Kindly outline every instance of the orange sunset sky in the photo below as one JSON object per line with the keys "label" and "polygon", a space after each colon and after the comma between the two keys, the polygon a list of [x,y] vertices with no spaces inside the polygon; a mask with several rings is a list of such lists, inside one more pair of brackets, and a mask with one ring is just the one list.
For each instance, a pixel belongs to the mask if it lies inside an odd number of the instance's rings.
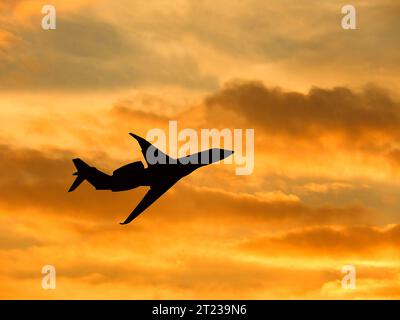
{"label": "orange sunset sky", "polygon": [[[352,0],[357,12],[357,30],[343,30],[341,24],[343,1],[289,0],[155,0],[144,1],[128,0],[0,0],[0,243],[0,299],[106,298],[111,299],[311,299],[400,298],[400,54],[400,2],[396,0]],[[74,179],[72,158],[79,157],[107,173],[124,164],[143,159],[138,145],[127,133],[134,132],[143,136],[152,128],[168,128],[168,120],[178,120],[178,128],[255,128],[255,166],[252,175],[236,176],[234,165],[215,165],[203,168],[184,179],[128,226],[119,226],[146,192],[146,187],[120,193],[96,191],[85,181],[74,193],[66,193]],[[53,4],[57,10],[57,30],[44,31],[41,27],[41,9],[44,4]],[[41,270],[43,265],[54,265],[57,273],[57,289],[43,291]],[[355,265],[357,273],[356,289],[341,288],[342,265]]]}

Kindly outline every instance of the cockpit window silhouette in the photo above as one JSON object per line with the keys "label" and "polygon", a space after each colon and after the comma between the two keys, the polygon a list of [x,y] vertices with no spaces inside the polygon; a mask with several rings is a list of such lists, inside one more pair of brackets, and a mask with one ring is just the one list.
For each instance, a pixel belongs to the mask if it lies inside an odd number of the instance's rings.
{"label": "cockpit window silhouette", "polygon": [[123,166],[115,170],[111,176],[87,164],[78,158],[72,160],[77,170],[73,175],[77,176],[70,188],[67,192],[72,192],[85,180],[95,187],[96,190],[110,190],[114,192],[130,190],[142,186],[148,186],[150,189],[136,207],[122,224],[128,224],[138,216],[182,178],[188,175],[197,169],[204,166],[224,159],[233,154],[233,151],[222,149],[211,149],[177,159],[171,158],[146,140],[132,133],[129,134],[137,140],[141,148],[147,167],[140,161],[134,162]]}

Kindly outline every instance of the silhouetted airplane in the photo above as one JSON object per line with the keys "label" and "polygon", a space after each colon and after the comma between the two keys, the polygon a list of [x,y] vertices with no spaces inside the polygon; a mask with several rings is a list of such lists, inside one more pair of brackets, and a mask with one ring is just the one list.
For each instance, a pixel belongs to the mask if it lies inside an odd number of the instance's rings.
{"label": "silhouetted airplane", "polygon": [[[110,190],[114,192],[130,190],[140,186],[150,186],[149,190],[137,206],[122,224],[128,224],[140,214],[184,176],[186,176],[201,167],[221,160],[231,155],[234,151],[221,149],[211,149],[191,155],[177,159],[168,156],[144,139],[134,134],[130,133],[138,142],[148,167],[146,169],[141,161],[134,162],[123,166],[113,172],[112,176],[102,172],[94,167],[90,166],[80,159],[73,159],[77,172],[73,174],[77,176],[68,192],[74,191],[85,179],[98,190]],[[158,159],[163,159],[162,163],[155,163],[154,159],[149,158],[154,156]]]}

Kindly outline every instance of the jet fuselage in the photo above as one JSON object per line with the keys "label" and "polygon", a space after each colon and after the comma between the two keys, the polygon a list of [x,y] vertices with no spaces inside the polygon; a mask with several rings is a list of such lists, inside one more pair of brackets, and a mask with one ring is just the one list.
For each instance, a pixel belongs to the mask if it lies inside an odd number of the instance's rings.
{"label": "jet fuselage", "polygon": [[125,191],[133,189],[140,186],[150,186],[164,184],[174,183],[201,167],[221,160],[230,155],[233,152],[227,150],[219,149],[210,149],[205,151],[177,159],[172,159],[170,163],[152,165],[146,168],[144,166],[142,162],[138,161],[123,166],[115,170],[112,176],[109,177],[99,189],[104,190],[110,190],[114,192]]}

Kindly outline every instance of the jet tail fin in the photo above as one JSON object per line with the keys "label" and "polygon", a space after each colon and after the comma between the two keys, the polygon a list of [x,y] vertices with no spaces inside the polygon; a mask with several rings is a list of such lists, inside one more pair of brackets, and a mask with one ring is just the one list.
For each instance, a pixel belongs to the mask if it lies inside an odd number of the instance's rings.
{"label": "jet tail fin", "polygon": [[77,172],[73,174],[77,176],[75,180],[68,191],[68,192],[72,192],[73,191],[85,180],[84,173],[90,166],[85,163],[85,162],[78,158],[72,160],[77,170]]}
{"label": "jet tail fin", "polygon": [[80,158],[76,158],[72,160],[75,166],[78,171],[78,175],[79,174],[90,168],[90,166],[82,160]]}

